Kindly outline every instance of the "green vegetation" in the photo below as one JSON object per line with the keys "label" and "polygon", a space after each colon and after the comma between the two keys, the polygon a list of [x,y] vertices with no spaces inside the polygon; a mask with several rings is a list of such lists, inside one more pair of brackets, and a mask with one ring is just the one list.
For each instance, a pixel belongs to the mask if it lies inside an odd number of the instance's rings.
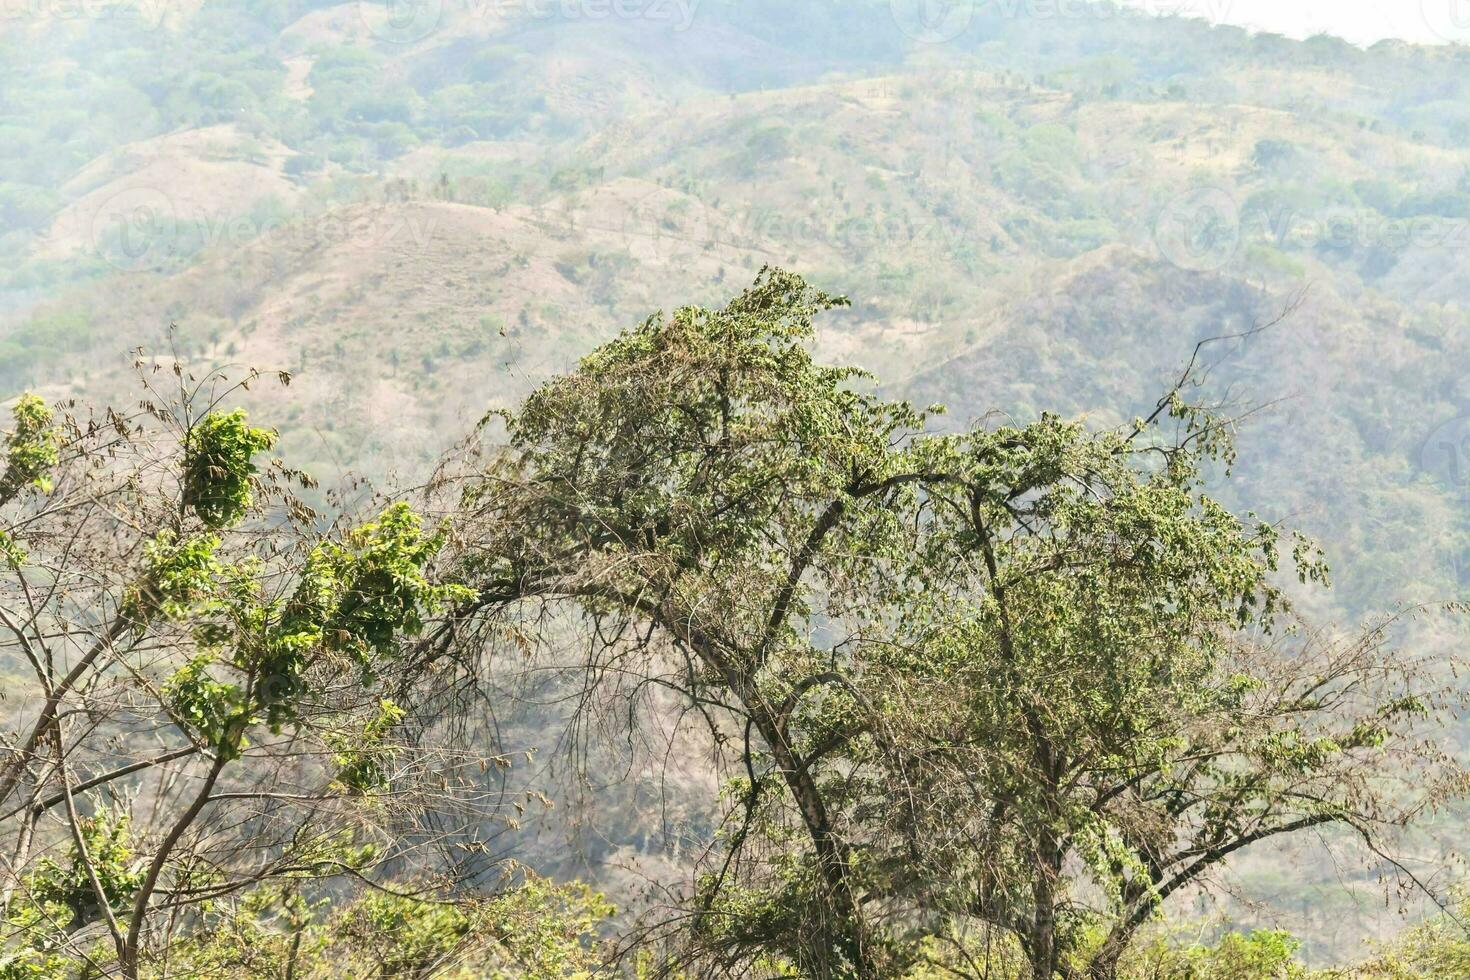
{"label": "green vegetation", "polygon": [[190,429],[186,438],[183,486],[183,504],[193,509],[206,526],[216,528],[236,524],[251,506],[251,481],[257,471],[253,461],[254,455],[271,449],[276,439],[274,432],[247,426],[245,412],[238,410],[230,413],[209,413]]}
{"label": "green vegetation", "polygon": [[[1233,460],[1226,422],[1182,397],[1189,373],[1148,418],[1100,432],[1047,415],[1031,425],[926,436],[921,412],[854,391],[855,371],[817,367],[807,350],[816,314],[844,304],[784,272],[770,271],[722,310],[685,307],[622,336],[534,393],[505,421],[509,448],[465,494],[471,511],[459,526],[479,617],[520,623],[522,603],[571,605],[597,638],[585,670],[611,687],[631,670],[705,707],[712,739],[737,741],[722,842],[690,899],[695,955],[758,972],[775,952],[804,976],[893,976],[915,965],[928,939],[978,928],[1024,951],[1033,976],[1115,977],[1138,932],[1174,892],[1195,886],[1230,854],[1275,837],[1339,823],[1374,841],[1459,790],[1461,771],[1414,735],[1457,700],[1422,663],[1383,653],[1387,624],[1346,643],[1284,622],[1291,605],[1277,584],[1279,527],[1236,517],[1202,491],[1205,465]],[[1310,543],[1296,537],[1288,551],[1301,583],[1324,581],[1326,569]]]}
{"label": "green vegetation", "polygon": [[0,502],[8,502],[27,488],[34,488],[44,493],[52,489],[49,471],[59,460],[53,423],[53,412],[38,395],[26,394],[19,399],[12,409],[14,425],[6,440],[6,467],[0,478]]}
{"label": "green vegetation", "polygon": [[[1308,977],[1291,936],[1270,930],[1181,944],[1164,926],[1174,895],[1206,888],[1225,859],[1270,840],[1341,826],[1390,863],[1405,831],[1464,795],[1470,776],[1430,738],[1464,702],[1464,688],[1428,658],[1392,653],[1394,617],[1346,638],[1298,617],[1278,571],[1324,585],[1327,567],[1310,541],[1227,509],[1206,491],[1236,459],[1228,419],[1189,399],[1199,354],[1147,417],[1104,429],[1046,414],[1031,422],[930,433],[930,412],[868,393],[862,371],[819,365],[810,351],[817,317],[848,302],[770,268],[728,305],[650,317],[486,423],[420,494],[327,522],[294,495],[292,470],[256,463],[275,438],[222,404],[256,380],[187,376],[169,401],[151,389],[140,416],[94,428],[27,396],[7,442],[13,482],[4,531],[18,554],[3,582],[5,643],[30,665],[33,702],[0,776],[0,800],[19,872],[0,895],[6,928],[0,977],[73,977],[97,967],[133,979],[197,974],[568,977],[609,970],[668,976],[765,975],[842,978],[985,976],[1100,979]],[[493,672],[524,661],[580,679],[573,726],[608,712],[643,739],[664,713],[638,693],[652,685],[699,712],[698,734],[723,780],[708,841],[666,901],[623,921],[587,885],[555,883],[486,852],[478,827],[500,818],[508,758],[470,748]],[[1456,961],[1460,932],[1432,921],[1362,969],[1364,978]],[[142,718],[159,725],[160,742],[122,761],[113,749]]]}
{"label": "green vegetation", "polygon": [[[0,454],[1,977],[561,975],[1206,978],[1381,976],[1454,976],[1466,971],[1459,913],[1435,908],[1415,881],[1455,893],[1466,738],[1453,671],[1459,626],[1442,615],[1470,582],[1470,391],[1460,373],[1470,354],[1470,60],[1463,49],[1308,42],[1091,7],[1054,17],[978,3],[952,40],[917,42],[900,4],[705,0],[682,27],[651,16],[487,16],[489,5],[447,3],[423,39],[395,36],[394,5],[210,0],[199,4],[107,4],[71,17],[38,3],[0,18],[0,393],[14,399]],[[166,339],[171,355],[137,399],[119,349]],[[240,361],[290,368],[290,390],[232,389]],[[799,267],[853,304],[773,270],[728,305],[724,298],[771,264]],[[1208,340],[1177,386],[1177,361]]]}
{"label": "green vegetation", "polygon": [[[183,956],[216,961],[245,953],[223,940],[246,926],[226,917],[249,914],[283,887],[320,905],[335,878],[362,884],[380,867],[403,868],[421,849],[411,828],[416,815],[495,817],[456,773],[474,769],[481,757],[438,758],[430,681],[412,650],[426,618],[469,596],[461,586],[427,577],[443,542],[404,501],[393,502],[365,521],[344,515],[330,526],[293,496],[276,468],[264,474],[255,459],[274,444],[272,433],[249,426],[245,412],[211,407],[240,390],[213,374],[200,383],[176,371],[183,383],[171,402],[150,388],[143,412],[103,428],[58,415],[33,396],[19,403],[6,461],[9,482],[32,492],[9,495],[4,533],[14,558],[4,581],[0,623],[33,674],[20,689],[38,700],[21,711],[27,731],[10,744],[0,772],[0,794],[17,874],[0,893],[6,927],[2,975],[66,977],[99,960],[126,977],[175,975],[170,937],[184,927]],[[290,952],[309,934],[368,957],[370,942],[391,940],[406,961],[394,975],[418,975],[469,944],[498,943],[509,963],[533,963],[542,976],[572,958],[600,907],[591,897],[524,878],[493,899],[441,899],[443,873],[424,868],[425,881],[394,905],[367,894],[321,928],[298,921]],[[128,743],[130,726],[142,718],[161,725],[157,744]],[[536,920],[536,929],[508,929],[518,915]],[[92,715],[84,731],[74,717],[80,704]],[[147,809],[128,803],[140,792],[154,801]]]}

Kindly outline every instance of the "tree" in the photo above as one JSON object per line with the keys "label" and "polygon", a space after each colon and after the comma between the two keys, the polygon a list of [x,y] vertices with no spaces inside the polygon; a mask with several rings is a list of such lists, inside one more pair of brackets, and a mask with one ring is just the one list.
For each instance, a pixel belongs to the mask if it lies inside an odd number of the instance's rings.
{"label": "tree", "polygon": [[[477,593],[428,640],[441,651],[514,638],[526,644],[547,622],[586,638],[588,690],[639,696],[654,686],[676,690],[704,719],[733,770],[721,834],[686,899],[683,962],[712,975],[740,975],[774,958],[814,977],[896,976],[919,956],[926,939],[980,923],[1022,946],[1033,975],[1110,974],[1138,928],[1166,899],[1251,842],[1327,824],[1345,824],[1379,847],[1383,830],[1414,815],[1374,773],[1388,760],[1406,780],[1445,777],[1435,788],[1459,789],[1459,771],[1411,733],[1443,704],[1426,673],[1382,654],[1385,627],[1348,643],[1272,633],[1290,610],[1277,580],[1279,529],[1234,516],[1202,492],[1204,466],[1229,459],[1228,425],[1183,398],[1195,376],[1190,370],[1149,417],[1115,432],[1054,418],[939,436],[924,433],[925,413],[860,392],[861,372],[816,365],[807,348],[816,314],[844,303],[772,268],[723,309],[682,308],[618,337],[503,416],[505,444],[482,439],[438,483],[460,496],[458,573]],[[1304,583],[1326,572],[1305,540],[1290,549]],[[1110,900],[1085,911],[1077,885],[1087,880]]]}
{"label": "tree", "polygon": [[[437,607],[464,600],[464,589],[429,577],[444,537],[404,503],[389,501],[374,513],[326,519],[302,502],[292,489],[310,481],[277,462],[261,464],[276,436],[223,406],[259,377],[253,371],[236,385],[215,372],[197,381],[177,366],[141,363],[146,395],[138,414],[74,415],[27,396],[18,403],[0,484],[4,565],[0,586],[0,658],[31,675],[18,686],[0,761],[0,821],[8,849],[0,916],[6,927],[0,975],[65,974],[68,969],[168,977],[170,948],[222,903],[287,881],[298,895],[317,896],[327,880],[400,891],[404,901],[440,895],[473,869],[498,806],[480,774],[498,759],[447,739],[451,672],[424,673],[412,639]],[[171,377],[177,390],[162,394],[156,380]]]}
{"label": "tree", "polygon": [[[1171,894],[1198,886],[1229,856],[1267,839],[1328,826],[1345,827],[1385,861],[1394,830],[1465,787],[1465,774],[1430,738],[1460,699],[1434,661],[1389,653],[1396,615],[1346,639],[1295,621],[1276,574],[1281,561],[1278,527],[1232,515],[1204,492],[1203,464],[1231,452],[1222,424],[1183,401],[1176,389],[1151,419],[1101,434],[1056,418],[924,443],[929,472],[951,475],[929,485],[914,522],[913,562],[888,570],[896,626],[861,666],[863,687],[881,708],[883,744],[851,744],[852,785],[850,806],[881,814],[892,888],[928,911],[944,910],[953,926],[976,920],[1018,941],[1039,980],[1061,975],[1110,980],[1137,931]],[[1324,581],[1327,569],[1308,541],[1294,538],[1290,560],[1303,584]],[[1165,440],[1155,423],[1171,416],[1180,427]]]}
{"label": "tree", "polygon": [[[907,479],[891,446],[919,420],[913,411],[851,390],[856,371],[817,367],[805,348],[816,313],[841,303],[786,273],[768,270],[750,290],[719,311],[685,307],[667,319],[653,318],[586,358],[578,371],[539,388],[507,422],[508,450],[475,458],[460,525],[463,573],[479,594],[441,641],[463,644],[477,622],[494,638],[529,609],[545,605],[585,617],[593,673],[608,679],[635,669],[683,692],[709,716],[719,738],[734,734],[749,781],[742,794],[747,826],[735,831],[731,862],[702,882],[699,902],[703,943],[730,968],[777,950],[813,976],[875,975],[884,955],[875,947],[847,820],[828,809],[821,747],[805,743],[793,712],[806,692],[842,680],[812,632],[824,601],[839,602],[854,535],[870,534],[866,549],[880,547],[885,528],[865,526]],[[772,797],[785,803],[779,820],[800,829],[804,842],[790,841],[787,853],[749,869],[733,856],[756,841],[748,828]],[[729,904],[763,871],[782,882],[756,915],[745,915]],[[465,485],[452,471],[445,485]]]}

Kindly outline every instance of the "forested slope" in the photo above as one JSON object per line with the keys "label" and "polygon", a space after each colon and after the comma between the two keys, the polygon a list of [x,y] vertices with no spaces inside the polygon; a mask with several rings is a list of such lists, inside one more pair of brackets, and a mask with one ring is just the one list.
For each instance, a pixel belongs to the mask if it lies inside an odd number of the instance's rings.
{"label": "forested slope", "polygon": [[[1398,601],[1458,597],[1470,579],[1470,389],[1463,371],[1470,339],[1470,54],[1386,43],[1364,51],[1326,37],[1300,42],[1178,19],[1149,19],[1100,4],[1074,16],[1018,17],[982,4],[961,22],[915,23],[904,4],[645,3],[623,18],[575,6],[538,17],[484,3],[426,5],[431,16],[397,20],[375,5],[280,2],[112,5],[78,17],[45,8],[0,21],[0,390],[104,398],[129,395],[126,347],[171,348],[196,364],[231,363],[292,371],[294,384],[267,397],[284,454],[332,487],[354,472],[413,483],[490,408],[507,408],[597,345],[661,307],[721,302],[774,263],[855,301],[818,321],[817,354],[874,370],[882,393],[949,407],[938,429],[1057,411],[1104,428],[1148,412],[1202,338],[1263,332],[1213,347],[1203,393],[1245,410],[1236,479],[1219,490],[1232,507],[1304,528],[1326,547],[1337,588],[1304,599],[1322,617],[1349,625]],[[670,845],[616,820],[588,832],[598,856],[621,853],[629,840],[671,864]],[[1279,900],[1328,883],[1329,870],[1248,877],[1250,890]],[[1294,922],[1325,937],[1342,928],[1340,889]],[[541,722],[516,720],[529,741]]]}

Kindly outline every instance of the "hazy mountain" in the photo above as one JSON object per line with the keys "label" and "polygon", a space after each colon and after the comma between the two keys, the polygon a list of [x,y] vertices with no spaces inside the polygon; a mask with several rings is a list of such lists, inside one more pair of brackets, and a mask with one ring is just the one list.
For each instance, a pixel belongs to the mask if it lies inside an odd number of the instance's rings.
{"label": "hazy mountain", "polygon": [[[1240,506],[1291,519],[1323,540],[1341,584],[1323,608],[1348,620],[1398,599],[1456,596],[1470,580],[1470,380],[1470,50],[1382,43],[1365,50],[1325,36],[1302,41],[1097,5],[1044,17],[1000,4],[971,9],[961,22],[909,4],[726,2],[503,4],[462,0],[403,5],[234,2],[112,4],[72,15],[37,8],[0,21],[0,388],[116,395],[130,345],[172,343],[193,357],[293,370],[299,380],[265,411],[295,459],[324,478],[418,468],[479,418],[655,308],[722,299],[777,262],[855,301],[822,325],[821,350],[872,367],[887,390],[949,405],[953,417],[1089,412],[1102,425],[1145,412],[1198,341],[1282,319],[1261,335],[1213,347],[1212,393],[1263,409],[1242,428]],[[1260,887],[1277,895],[1315,877],[1305,873]]]}

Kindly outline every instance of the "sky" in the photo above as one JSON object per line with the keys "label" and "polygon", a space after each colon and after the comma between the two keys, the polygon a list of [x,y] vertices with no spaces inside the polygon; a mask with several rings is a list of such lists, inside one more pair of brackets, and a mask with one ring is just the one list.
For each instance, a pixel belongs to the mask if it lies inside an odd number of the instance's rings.
{"label": "sky", "polygon": [[1470,0],[1121,0],[1127,4],[1156,12],[1180,12],[1212,20],[1301,38],[1325,32],[1365,45],[1390,37],[1421,43],[1440,43],[1451,41],[1470,43]]}

